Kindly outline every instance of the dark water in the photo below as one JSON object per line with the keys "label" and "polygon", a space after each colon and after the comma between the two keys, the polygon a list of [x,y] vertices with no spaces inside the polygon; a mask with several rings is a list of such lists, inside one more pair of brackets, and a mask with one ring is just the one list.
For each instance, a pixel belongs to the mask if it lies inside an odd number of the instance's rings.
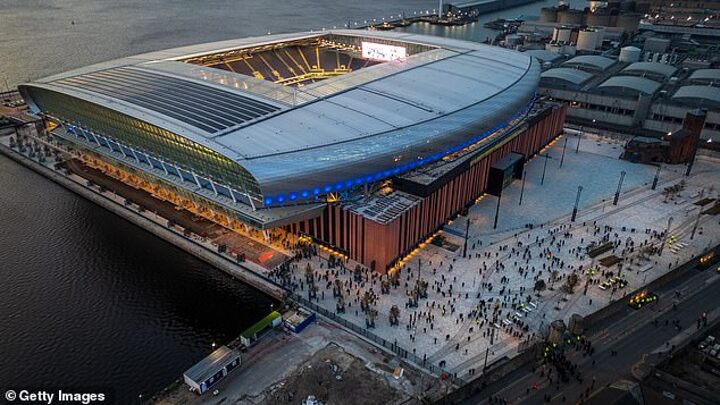
{"label": "dark water", "polygon": [[[272,300],[140,229],[0,155],[0,393],[8,388],[97,387],[113,390],[115,402],[125,404],[158,391],[211,350],[211,342],[225,343],[267,312]],[[0,89],[69,69],[132,54],[188,44],[278,32],[289,32],[341,25],[347,22],[435,8],[437,1],[417,0],[368,0],[361,2],[324,0],[0,0]],[[480,23],[465,27],[445,28],[417,25],[406,30],[483,41],[488,34],[481,23],[499,17],[537,15],[540,5],[555,3],[551,0],[484,16]]]}
{"label": "dark water", "polygon": [[[477,22],[461,26],[444,26],[434,25],[427,23],[417,23],[407,27],[403,27],[401,31],[427,35],[434,35],[448,37],[458,39],[482,42],[488,39],[493,39],[498,32],[483,27],[485,23],[500,18],[510,19],[519,18],[526,20],[536,20],[540,13],[540,8],[548,6],[554,6],[558,4],[558,0],[541,0],[535,2],[513,8],[481,15]],[[566,0],[564,3],[574,8],[582,9],[589,3],[584,0]],[[448,1],[452,4],[452,0]]]}
{"label": "dark water", "polygon": [[3,157],[0,161],[0,217],[0,288],[0,391],[13,387],[100,387],[113,389],[118,403],[127,403],[142,393],[154,393],[212,350],[210,344],[227,342],[270,310],[271,299],[236,281],[182,251]]}

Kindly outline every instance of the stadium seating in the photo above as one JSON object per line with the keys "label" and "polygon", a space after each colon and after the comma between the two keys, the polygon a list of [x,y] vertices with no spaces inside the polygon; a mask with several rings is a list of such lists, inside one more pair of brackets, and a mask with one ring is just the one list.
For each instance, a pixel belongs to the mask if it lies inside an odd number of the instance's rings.
{"label": "stadium seating", "polygon": [[330,77],[342,74],[376,64],[377,62],[360,58],[329,47],[313,44],[315,45],[291,45],[287,47],[263,50],[258,52],[251,52],[217,63],[208,66],[283,84],[300,86]]}

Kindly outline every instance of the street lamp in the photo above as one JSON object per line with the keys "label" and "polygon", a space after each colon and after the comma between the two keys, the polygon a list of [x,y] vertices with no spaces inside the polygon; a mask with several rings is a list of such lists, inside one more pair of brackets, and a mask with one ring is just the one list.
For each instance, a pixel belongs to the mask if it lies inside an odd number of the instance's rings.
{"label": "street lamp", "polygon": [[520,196],[519,201],[519,206],[520,204],[521,206],[524,193],[525,184],[526,178],[526,170],[524,167],[522,177],[522,183]]}
{"label": "street lamp", "polygon": [[549,155],[546,153],[542,155],[541,156],[545,158],[545,159],[542,176],[541,181],[541,185],[545,184],[544,183],[545,174],[546,172],[547,162],[549,158]]}
{"label": "street lamp", "polygon": [[576,153],[579,153],[579,149],[581,138],[583,131],[584,127],[581,126],[580,129],[579,133],[577,134],[578,138],[576,146]]}
{"label": "street lamp", "polygon": [[671,215],[668,220],[667,228],[664,236],[663,239],[658,255],[661,256],[666,243],[666,241],[669,235],[670,228],[674,218]]}
{"label": "street lamp", "polygon": [[661,168],[661,164],[658,164],[658,165],[652,185],[651,189],[654,190],[655,190],[658,182]]}
{"label": "street lamp", "polygon": [[466,258],[466,254],[468,242],[469,232],[470,221],[469,212],[467,216],[467,217],[465,234],[463,252],[463,258]]}
{"label": "street lamp", "polygon": [[619,198],[623,181],[626,174],[625,170],[621,171],[621,174],[616,192],[614,197],[613,204],[613,205],[617,205],[618,203]]}
{"label": "street lamp", "polygon": [[579,202],[581,193],[583,189],[583,187],[578,185],[578,189],[576,197],[575,203],[572,214],[571,222],[575,222],[578,209]]}
{"label": "street lamp", "polygon": [[497,226],[500,208],[501,197],[502,193],[501,192],[498,196],[494,221],[494,224],[493,229],[497,229]]}
{"label": "street lamp", "polygon": [[691,235],[690,239],[693,240],[699,224],[700,218],[702,214],[702,207],[698,207],[698,214],[696,218],[696,220],[692,229]]}

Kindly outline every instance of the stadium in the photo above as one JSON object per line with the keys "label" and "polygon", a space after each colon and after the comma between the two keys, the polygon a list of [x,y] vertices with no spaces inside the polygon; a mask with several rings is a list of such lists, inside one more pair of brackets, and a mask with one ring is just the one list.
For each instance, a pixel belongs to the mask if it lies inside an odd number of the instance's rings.
{"label": "stadium", "polygon": [[311,240],[378,271],[386,271],[486,191],[491,165],[513,154],[521,165],[562,132],[565,108],[535,98],[540,72],[538,60],[514,51],[472,42],[402,33],[350,30],[331,31],[273,35],[190,46],[139,55],[89,66],[22,85],[18,88],[34,113],[42,117],[53,136],[75,147],[83,162],[185,208],[200,212],[223,226],[261,234],[268,238],[282,234]]}

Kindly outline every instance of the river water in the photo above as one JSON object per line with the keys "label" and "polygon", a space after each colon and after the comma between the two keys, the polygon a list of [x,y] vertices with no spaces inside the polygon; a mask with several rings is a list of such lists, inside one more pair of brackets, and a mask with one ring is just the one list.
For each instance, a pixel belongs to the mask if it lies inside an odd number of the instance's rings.
{"label": "river water", "polygon": [[[113,402],[126,404],[158,391],[211,351],[211,343],[224,344],[268,312],[272,300],[153,236],[0,155],[0,388],[93,388],[112,393]],[[129,55],[188,44],[278,32],[289,32],[341,25],[345,22],[431,9],[438,3],[422,0],[368,0],[361,2],[317,0],[203,0],[4,0],[0,2],[0,89],[26,81],[77,67]],[[546,1],[483,16],[481,22],[463,27],[435,27],[419,24],[404,30],[483,41],[491,32],[483,28],[481,23],[500,17],[537,15],[541,6],[555,2]]]}

